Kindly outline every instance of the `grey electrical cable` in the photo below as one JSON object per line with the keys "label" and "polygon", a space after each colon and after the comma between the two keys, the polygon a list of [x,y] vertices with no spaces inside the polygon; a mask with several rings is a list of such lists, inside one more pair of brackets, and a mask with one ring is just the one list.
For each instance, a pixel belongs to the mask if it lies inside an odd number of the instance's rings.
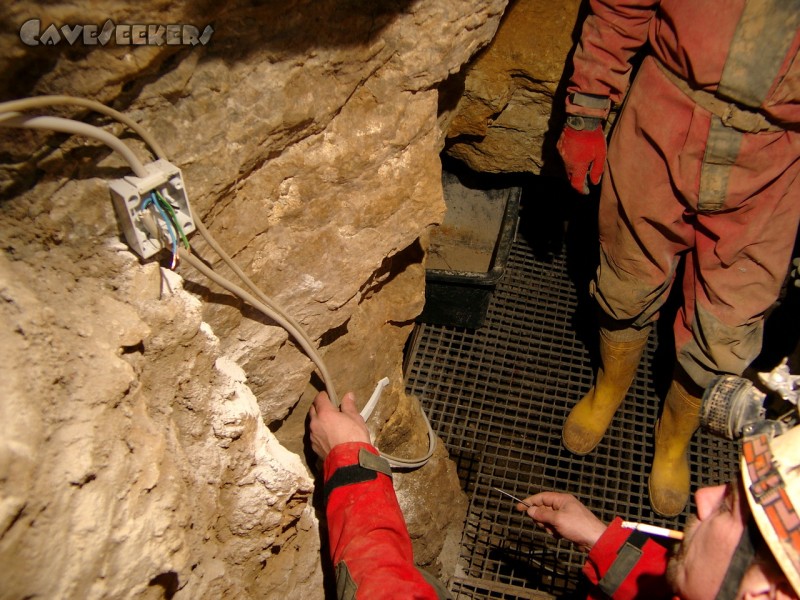
{"label": "grey electrical cable", "polygon": [[211,247],[233,271],[259,300],[289,323],[293,328],[290,332],[299,341],[304,341],[303,348],[311,348],[314,353],[309,355],[318,367],[325,381],[329,397],[335,406],[339,406],[339,398],[335,391],[331,378],[325,379],[326,367],[313,342],[299,323],[262,291],[244,272],[213,237],[192,208],[192,216],[196,228],[203,238]]}
{"label": "grey electrical cable", "polygon": [[436,437],[429,420],[422,410],[423,418],[425,422],[427,429],[429,445],[427,453],[421,459],[406,459],[397,457],[381,452],[381,456],[385,458],[389,462],[392,467],[400,468],[413,469],[422,467],[429,461],[433,454],[436,446]]}
{"label": "grey electrical cable", "polygon": [[[221,246],[211,234],[205,226],[192,207],[191,214],[196,228],[203,238],[210,246],[234,272],[251,291],[260,299],[268,305],[272,305],[276,308],[269,297],[250,279]],[[287,313],[286,318],[291,318]]]}
{"label": "grey electrical cable", "polygon": [[73,105],[83,107],[111,117],[127,126],[137,134],[150,148],[158,158],[167,159],[166,154],[157,140],[135,121],[126,115],[99,102],[90,99],[61,95],[47,95],[0,102],[0,113],[11,112],[19,112],[33,109],[58,105]]}
{"label": "grey electrical cable", "polygon": [[285,312],[273,305],[266,304],[245,290],[213,271],[186,249],[182,247],[178,251],[179,257],[184,260],[208,278],[254,307],[273,320],[290,333],[301,346],[318,368],[322,377],[331,400],[338,406],[338,397],[335,392],[331,377],[321,357],[307,336],[293,318],[289,317]]}
{"label": "grey electrical cable", "polygon": [[14,112],[10,113],[0,113],[0,126],[7,127],[48,130],[80,135],[98,140],[117,152],[126,160],[136,175],[143,178],[149,175],[144,166],[127,145],[114,135],[94,126],[81,122],[59,117],[43,116],[30,116]]}
{"label": "grey electrical cable", "polygon": [[[262,292],[242,273],[249,286],[255,287],[255,295],[267,301],[263,302],[226,278],[212,270],[185,248],[179,248],[178,253],[180,258],[185,261],[211,280],[220,286],[246,302],[279,324],[293,336],[316,365],[321,374],[329,396],[334,405],[339,406],[339,401],[333,385],[332,379],[322,358],[307,335],[299,324]],[[429,444],[428,452],[421,459],[405,459],[381,452],[382,456],[389,462],[392,467],[413,469],[424,466],[432,455],[435,449],[435,434],[423,410],[423,416],[427,429]],[[195,216],[195,225],[200,222]],[[236,265],[234,271],[241,271]],[[206,229],[206,235],[210,235]],[[214,245],[218,246],[214,240]]]}

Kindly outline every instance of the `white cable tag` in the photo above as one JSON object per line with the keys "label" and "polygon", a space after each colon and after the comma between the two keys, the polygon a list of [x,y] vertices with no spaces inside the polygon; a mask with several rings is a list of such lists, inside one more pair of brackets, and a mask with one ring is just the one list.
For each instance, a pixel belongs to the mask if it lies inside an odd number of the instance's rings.
{"label": "white cable tag", "polygon": [[374,391],[369,400],[360,413],[362,418],[367,421],[378,402],[385,387],[389,385],[390,381],[386,376],[378,382]]}

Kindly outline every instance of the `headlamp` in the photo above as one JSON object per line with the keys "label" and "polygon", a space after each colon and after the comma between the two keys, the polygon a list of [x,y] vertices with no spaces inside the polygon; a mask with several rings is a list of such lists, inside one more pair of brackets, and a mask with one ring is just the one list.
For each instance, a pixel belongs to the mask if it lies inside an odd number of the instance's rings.
{"label": "headlamp", "polygon": [[765,387],[779,395],[785,403],[792,405],[777,419],[768,419],[764,402],[768,395],[759,390],[753,382],[745,378],[731,375],[717,376],[703,393],[700,416],[701,425],[706,431],[729,440],[736,440],[742,437],[768,432],[774,435],[780,435],[798,422],[797,403],[800,392],[800,376],[791,375],[788,365],[788,358],[769,373],[759,373],[759,378]]}

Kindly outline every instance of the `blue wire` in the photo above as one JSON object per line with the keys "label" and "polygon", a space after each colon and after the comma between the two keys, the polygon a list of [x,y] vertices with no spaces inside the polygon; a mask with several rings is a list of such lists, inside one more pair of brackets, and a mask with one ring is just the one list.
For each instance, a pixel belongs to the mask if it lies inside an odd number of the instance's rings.
{"label": "blue wire", "polygon": [[144,210],[146,208],[152,203],[159,215],[165,222],[167,225],[168,231],[172,244],[172,249],[173,257],[177,256],[178,242],[171,222],[156,200],[154,194],[151,192],[148,198],[142,202],[140,210]]}

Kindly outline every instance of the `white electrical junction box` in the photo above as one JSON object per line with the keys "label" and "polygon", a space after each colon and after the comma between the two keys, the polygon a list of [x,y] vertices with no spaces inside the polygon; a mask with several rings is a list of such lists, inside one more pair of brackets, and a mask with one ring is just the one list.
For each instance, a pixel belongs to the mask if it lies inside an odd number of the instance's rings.
{"label": "white electrical junction box", "polygon": [[[128,176],[110,181],[109,186],[114,206],[128,244],[134,252],[144,259],[148,259],[165,248],[163,240],[152,236],[143,223],[143,219],[152,217],[148,208],[142,209],[143,205],[149,198],[151,193],[158,192],[161,196],[172,208],[178,222],[186,236],[196,229],[192,216],[188,198],[180,169],[163,158],[146,165],[147,177]],[[164,234],[164,238],[169,239],[168,224],[158,217],[155,221]],[[178,232],[173,230],[172,235],[178,236]]]}

